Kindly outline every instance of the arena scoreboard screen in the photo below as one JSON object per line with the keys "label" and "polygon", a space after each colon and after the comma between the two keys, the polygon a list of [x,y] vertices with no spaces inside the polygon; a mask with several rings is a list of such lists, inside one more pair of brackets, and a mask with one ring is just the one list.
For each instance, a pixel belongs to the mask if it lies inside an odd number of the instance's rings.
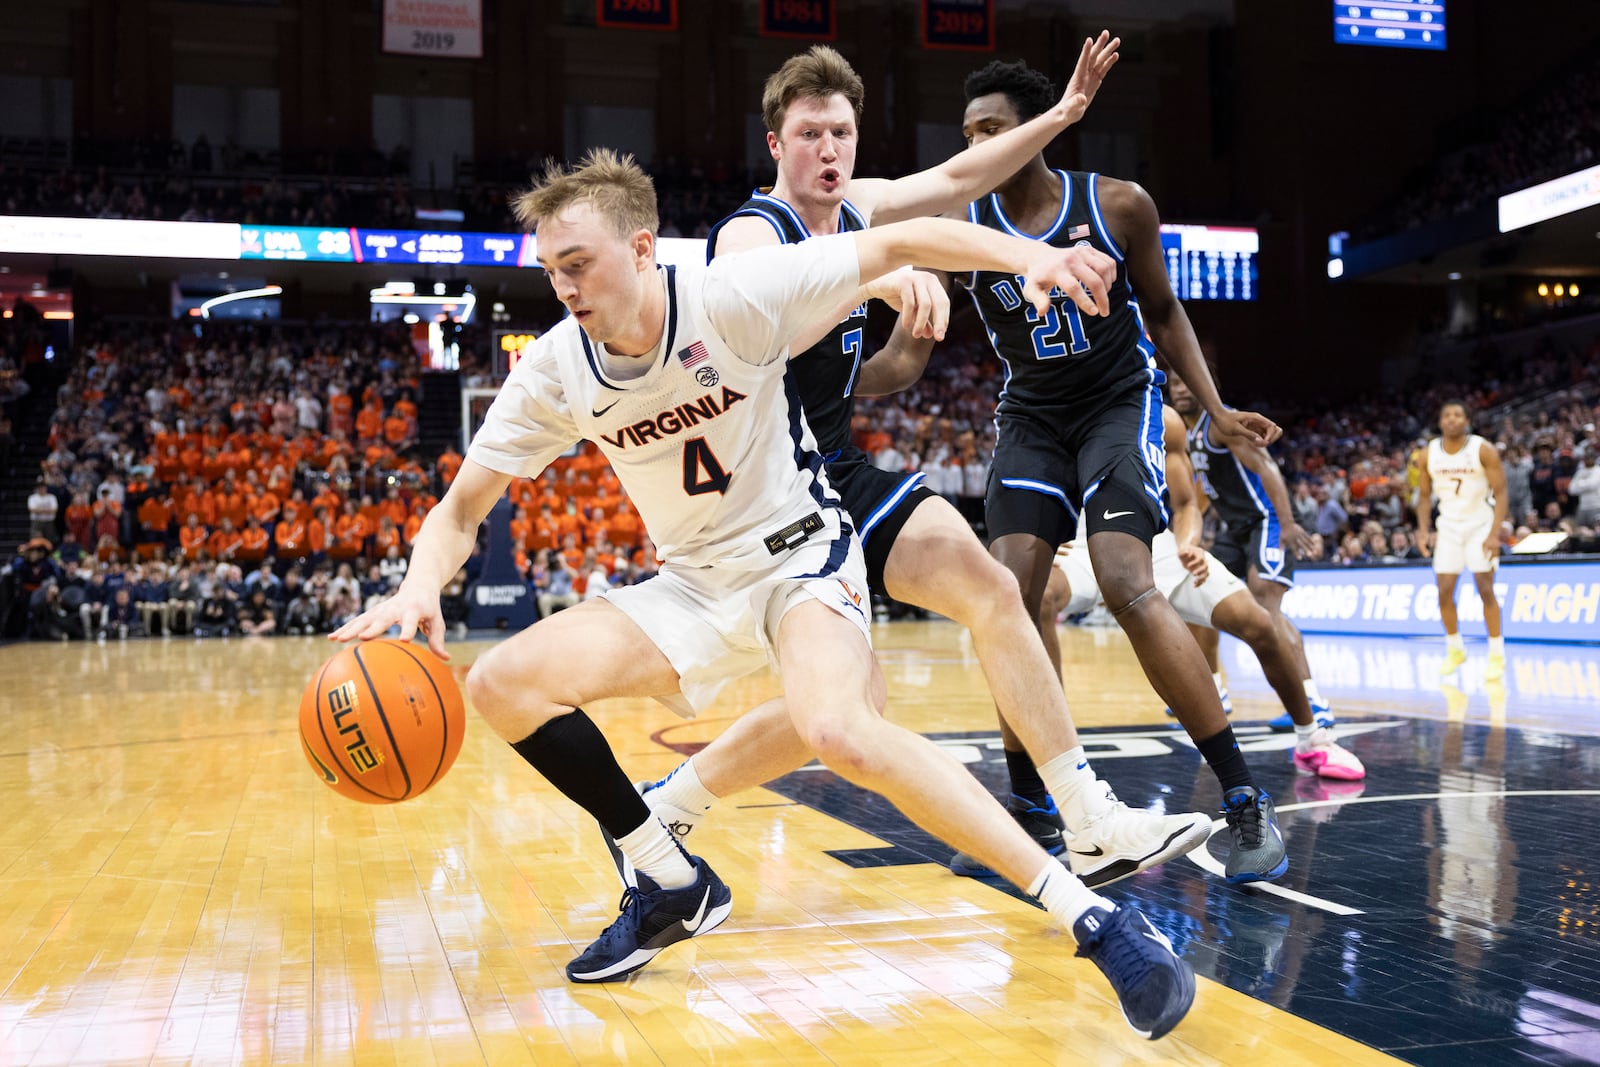
{"label": "arena scoreboard screen", "polygon": [[1163,224],[1161,228],[1162,248],[1174,293],[1181,301],[1255,301],[1258,297],[1258,273],[1259,233],[1254,228],[1179,224]]}
{"label": "arena scoreboard screen", "polygon": [[1375,2],[1350,3],[1346,0],[1334,0],[1334,38],[1337,43],[1345,44],[1443,51],[1446,47],[1446,0],[1379,0]]}

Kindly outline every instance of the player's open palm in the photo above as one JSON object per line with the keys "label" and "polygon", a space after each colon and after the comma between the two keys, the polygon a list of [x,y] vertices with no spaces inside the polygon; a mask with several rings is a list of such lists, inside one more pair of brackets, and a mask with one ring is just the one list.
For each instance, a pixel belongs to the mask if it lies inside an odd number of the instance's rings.
{"label": "player's open palm", "polygon": [[419,631],[426,636],[429,649],[443,660],[450,659],[444,644],[445,628],[438,591],[430,592],[418,585],[402,582],[400,589],[391,597],[375,605],[330,634],[333,641],[370,640],[382,636],[395,626],[399,627],[398,640],[408,641]]}
{"label": "player's open palm", "polygon": [[1058,291],[1069,296],[1085,315],[1109,315],[1109,289],[1116,276],[1116,263],[1110,256],[1093,248],[1076,246],[1064,249],[1038,243],[1025,275],[1024,296],[1042,316],[1050,313],[1052,293]]}
{"label": "player's open palm", "polygon": [[1072,76],[1065,89],[1059,106],[1063,109],[1069,124],[1079,121],[1093,100],[1104,79],[1119,58],[1120,38],[1112,38],[1108,31],[1102,31],[1097,38],[1086,38]]}

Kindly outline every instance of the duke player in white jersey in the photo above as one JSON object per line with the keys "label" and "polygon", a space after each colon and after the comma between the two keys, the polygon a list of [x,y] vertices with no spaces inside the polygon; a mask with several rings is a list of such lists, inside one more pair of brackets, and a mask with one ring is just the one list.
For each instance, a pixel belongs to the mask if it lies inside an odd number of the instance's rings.
{"label": "duke player in white jersey", "polygon": [[[1437,581],[1440,609],[1447,642],[1447,656],[1441,672],[1449,675],[1465,663],[1467,657],[1459,631],[1455,595],[1457,581],[1463,569],[1471,570],[1484,607],[1484,617],[1490,644],[1486,681],[1499,681],[1504,677],[1505,661],[1500,608],[1492,587],[1508,505],[1504,470],[1495,445],[1471,432],[1470,419],[1464,402],[1453,400],[1443,403],[1439,415],[1441,437],[1430,440],[1419,481],[1418,546],[1425,556],[1431,556]],[[1437,533],[1432,530],[1432,500],[1438,498]]]}
{"label": "duke player in white jersey", "polygon": [[[1151,546],[1155,585],[1187,624],[1232,634],[1250,646],[1293,722],[1296,733],[1295,767],[1320,777],[1351,781],[1366,777],[1361,760],[1336,742],[1333,729],[1317,724],[1292,651],[1265,607],[1254,598],[1246,584],[1200,546],[1202,518],[1183,418],[1171,406],[1163,406],[1163,437],[1172,520],[1168,529],[1156,535]],[[1075,538],[1058,553],[1046,590],[1039,629],[1059,674],[1061,659],[1055,620],[1063,610],[1073,615],[1092,609],[1102,596],[1088,557],[1086,529],[1081,525]]]}
{"label": "duke player in white jersey", "polygon": [[639,875],[614,922],[566,968],[573,982],[610,982],[640,968],[668,945],[714,929],[731,911],[731,893],[703,859],[686,854],[635,790],[582,705],[602,698],[654,696],[687,713],[704,708],[725,683],[770,663],[780,671],[793,731],[825,764],[850,781],[883,794],[924,829],[971,853],[1038,899],[1109,979],[1131,1024],[1147,1037],[1161,1036],[1183,1017],[1194,997],[1193,973],[1141,914],[1096,895],[1035,843],[946,751],[882,717],[886,689],[867,637],[864,561],[785,376],[785,359],[869,296],[903,305],[915,332],[942,335],[949,306],[922,307],[916,284],[899,265],[1018,271],[1028,278],[1027,298],[1044,305],[1053,286],[1074,293],[1086,314],[1103,313],[1113,266],[1093,251],[1051,249],[948,220],[931,220],[754,251],[702,266],[658,267],[654,253],[657,218],[653,185],[632,160],[599,150],[572,172],[554,167],[516,203],[520,219],[538,229],[538,259],[571,316],[544,336],[508,377],[443,501],[427,516],[397,596],[336,631],[334,639],[372,639],[398,623],[403,640],[422,630],[436,654],[445,654],[438,592],[468,556],[480,522],[516,476],[531,477],[582,437],[596,441],[633,499],[664,560],[658,578],[606,594],[533,625],[478,657],[468,676],[468,692],[482,717],[521,757],[603,825]]}

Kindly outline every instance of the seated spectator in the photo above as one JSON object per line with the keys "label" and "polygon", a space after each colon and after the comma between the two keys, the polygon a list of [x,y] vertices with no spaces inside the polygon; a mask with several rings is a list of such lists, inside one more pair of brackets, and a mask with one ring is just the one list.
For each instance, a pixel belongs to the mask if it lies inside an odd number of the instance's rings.
{"label": "seated spectator", "polygon": [[186,564],[177,568],[169,583],[169,593],[165,608],[164,632],[176,634],[192,631],[196,624],[199,605],[202,598],[201,583],[193,567]]}
{"label": "seated spectator", "polygon": [[263,636],[273,634],[277,628],[277,608],[269,598],[267,589],[258,583],[250,592],[244,603],[239,608],[237,619],[239,633],[250,636]]}
{"label": "seated spectator", "polygon": [[120,639],[125,639],[131,636],[144,636],[146,631],[141,620],[140,612],[131,589],[126,585],[114,591],[110,603],[106,606],[103,624],[97,636],[102,639],[111,634],[115,634]]}
{"label": "seated spectator", "polygon": [[549,582],[547,591],[537,596],[537,604],[541,618],[548,618],[557,611],[576,605],[579,601],[579,596],[574,590],[573,575],[560,554],[552,552],[548,557]]}

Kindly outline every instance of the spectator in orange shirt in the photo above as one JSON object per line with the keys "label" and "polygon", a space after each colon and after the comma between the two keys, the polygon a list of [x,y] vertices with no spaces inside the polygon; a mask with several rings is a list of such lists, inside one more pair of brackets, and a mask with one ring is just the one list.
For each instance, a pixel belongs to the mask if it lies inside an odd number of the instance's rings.
{"label": "spectator in orange shirt", "polygon": [[380,441],[375,441],[367,446],[363,454],[363,459],[367,466],[377,469],[387,469],[394,457],[394,453],[387,445]]}
{"label": "spectator in orange shirt", "polygon": [[318,506],[313,509],[313,517],[308,524],[307,541],[312,565],[320,564],[327,556],[333,533],[329,509],[324,506]]}
{"label": "spectator in orange shirt", "polygon": [[244,540],[243,532],[233,522],[231,518],[224,516],[220,521],[220,526],[211,536],[207,545],[210,554],[217,560],[230,562],[236,559]]}
{"label": "spectator in orange shirt", "polygon": [[242,484],[230,470],[218,486],[212,491],[216,517],[219,523],[224,519],[229,519],[236,530],[244,524],[249,513],[249,501]]}
{"label": "spectator in orange shirt", "polygon": [[241,541],[234,554],[235,562],[247,565],[258,563],[266,557],[270,542],[270,536],[255,514],[251,514],[248,519],[246,528],[241,532]]}
{"label": "spectator in orange shirt", "polygon": [[450,444],[438,458],[436,465],[444,485],[448,486],[453,482],[459,471],[464,457]]}
{"label": "spectator in orange shirt", "polygon": [[404,541],[408,547],[413,544],[418,533],[426,517],[428,510],[427,506],[419,500],[413,504],[413,513],[407,520],[402,532]]}
{"label": "spectator in orange shirt", "polygon": [[211,531],[201,523],[200,518],[197,514],[190,514],[186,523],[179,530],[179,543],[185,560],[192,562],[197,561],[207,546]]}
{"label": "spectator in orange shirt", "polygon": [[388,517],[397,527],[403,525],[408,516],[408,509],[400,493],[399,485],[390,485],[386,491],[384,500],[378,505],[380,515]]}
{"label": "spectator in orange shirt", "polygon": [[279,497],[268,488],[264,488],[248,500],[249,515],[264,526],[270,526],[278,521],[281,511],[281,503]]}
{"label": "spectator in orange shirt", "polygon": [[304,492],[301,488],[297,487],[292,490],[289,500],[285,501],[281,510],[281,518],[285,520],[296,520],[304,522],[308,522],[312,514],[311,508],[304,496]]}
{"label": "spectator in orange shirt", "polygon": [[326,508],[331,516],[341,509],[342,498],[338,491],[334,489],[330,482],[321,487],[311,501],[312,508]]}
{"label": "spectator in orange shirt", "polygon": [[274,528],[275,555],[279,561],[304,559],[309,553],[308,525],[304,518],[297,516],[291,518],[286,516],[280,519]]}
{"label": "spectator in orange shirt", "polygon": [[530,549],[537,556],[538,551],[542,549],[550,549],[554,547],[558,537],[553,513],[548,505],[541,505],[538,518],[534,520],[531,536]]}
{"label": "spectator in orange shirt", "polygon": [[401,548],[401,531],[387,515],[381,515],[377,530],[374,536],[374,555],[380,558],[384,557],[392,546],[397,549]]}
{"label": "spectator in orange shirt", "polygon": [[633,509],[630,501],[623,499],[617,505],[606,525],[609,540],[617,546],[630,549],[639,544],[643,528],[640,518]]}
{"label": "spectator in orange shirt", "polygon": [[160,542],[165,545],[169,541],[172,518],[172,508],[167,500],[153,493],[139,507],[137,517],[141,530],[140,540],[147,542]]}
{"label": "spectator in orange shirt", "polygon": [[381,402],[375,395],[357,414],[355,419],[356,442],[358,447],[365,448],[380,438],[383,428],[384,414]]}
{"label": "spectator in orange shirt", "polygon": [[330,433],[348,438],[355,430],[354,410],[354,400],[343,388],[341,383],[335,383],[330,389],[328,404],[328,422]]}
{"label": "spectator in orange shirt", "polygon": [[519,506],[514,509],[513,517],[510,522],[510,533],[514,545],[523,550],[530,550],[532,545],[533,523],[528,517],[526,507]]}
{"label": "spectator in orange shirt", "polygon": [[404,388],[394,405],[394,411],[401,416],[415,421],[418,417],[418,408],[413,398],[413,394],[411,388]]}
{"label": "spectator in orange shirt", "polygon": [[184,469],[179,454],[177,444],[171,444],[161,450],[154,460],[155,475],[158,481],[169,485],[176,481]]}
{"label": "spectator in orange shirt", "polygon": [[388,445],[397,452],[403,451],[416,443],[416,425],[414,421],[396,413],[385,418],[383,425],[383,436]]}
{"label": "spectator in orange shirt", "polygon": [[584,550],[578,545],[576,534],[568,533],[563,536],[562,541],[561,555],[569,571],[573,573],[575,579],[582,575],[582,566],[584,558]]}

